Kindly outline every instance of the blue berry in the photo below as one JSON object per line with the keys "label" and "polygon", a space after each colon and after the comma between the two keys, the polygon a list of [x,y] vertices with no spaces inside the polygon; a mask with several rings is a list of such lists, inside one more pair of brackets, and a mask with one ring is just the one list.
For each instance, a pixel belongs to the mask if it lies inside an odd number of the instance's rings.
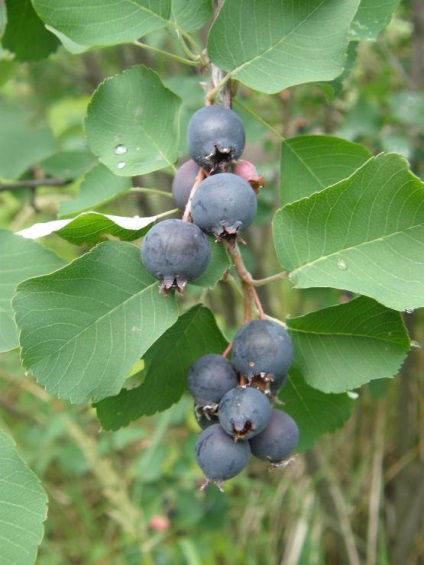
{"label": "blue berry", "polygon": [[265,429],[249,441],[252,454],[261,459],[267,460],[276,465],[288,459],[297,446],[299,439],[299,429],[296,423],[291,416],[284,412],[279,410],[272,410],[271,418]]}
{"label": "blue berry", "polygon": [[188,387],[197,404],[204,405],[219,403],[223,396],[230,390],[237,386],[237,375],[230,361],[218,354],[208,354],[196,360],[190,367],[186,377]]}
{"label": "blue berry", "polygon": [[190,194],[199,171],[199,167],[192,159],[182,164],[174,176],[172,184],[172,195],[177,206],[180,210],[184,210],[188,202]]}

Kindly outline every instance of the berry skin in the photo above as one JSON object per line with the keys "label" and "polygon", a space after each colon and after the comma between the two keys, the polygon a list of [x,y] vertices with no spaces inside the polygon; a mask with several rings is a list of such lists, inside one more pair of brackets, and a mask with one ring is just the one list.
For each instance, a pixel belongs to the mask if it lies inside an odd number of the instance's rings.
{"label": "berry skin", "polygon": [[204,405],[219,403],[223,396],[230,390],[236,387],[238,383],[236,372],[230,361],[218,354],[208,354],[196,360],[190,367],[186,377],[188,387],[197,404]]}
{"label": "berry skin", "polygon": [[204,429],[198,438],[195,447],[195,457],[207,480],[205,486],[210,482],[214,483],[220,488],[222,483],[240,473],[246,466],[250,457],[250,447],[248,442],[242,441],[235,443],[231,437],[225,432],[219,424],[215,424]]}
{"label": "berry skin", "polygon": [[245,133],[243,123],[234,111],[219,105],[210,105],[197,110],[190,119],[187,132],[187,144],[189,153],[193,160],[207,172],[225,171],[241,156],[245,145]]}
{"label": "berry skin", "polygon": [[196,225],[177,219],[170,219],[160,222],[151,228],[142,242],[141,251],[142,262],[147,270],[160,281],[160,289],[167,294],[171,288],[177,288],[181,293],[186,283],[196,279],[206,270],[210,257],[210,249],[208,240],[204,233]]}
{"label": "berry skin", "polygon": [[272,414],[269,423],[265,429],[249,441],[252,454],[261,459],[269,461],[276,466],[286,459],[288,459],[297,446],[299,438],[299,429],[295,421],[287,414],[279,410],[272,410]]}
{"label": "berry skin", "polygon": [[256,215],[257,207],[257,201],[256,196],[249,183],[237,175],[230,173],[219,173],[208,177],[200,183],[192,199],[192,218],[194,223],[207,233],[213,234],[217,240],[235,238],[242,231],[251,225]]}
{"label": "berry skin", "polygon": [[233,341],[232,352],[232,362],[236,369],[250,381],[254,375],[269,375],[275,379],[288,371],[293,359],[294,350],[292,341],[287,331],[279,324],[275,322],[267,320],[253,320],[240,328]]}
{"label": "berry skin", "polygon": [[180,210],[184,210],[188,202],[191,191],[199,171],[199,167],[192,159],[182,164],[174,176],[172,184],[172,192],[173,198],[177,206]]}
{"label": "berry skin", "polygon": [[256,388],[244,387],[237,387],[225,394],[219,405],[218,411],[219,421],[224,430],[230,435],[234,437],[235,441],[242,439],[250,439],[262,431],[267,425],[270,419],[272,410],[271,404],[266,396]]}

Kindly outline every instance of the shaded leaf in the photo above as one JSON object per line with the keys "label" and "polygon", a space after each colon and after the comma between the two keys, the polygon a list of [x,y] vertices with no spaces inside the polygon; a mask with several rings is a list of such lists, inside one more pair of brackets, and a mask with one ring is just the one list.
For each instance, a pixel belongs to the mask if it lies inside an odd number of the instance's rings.
{"label": "shaded leaf", "polygon": [[212,2],[209,0],[173,0],[172,7],[172,15],[176,24],[186,32],[191,32],[200,28],[208,22],[212,15]]}
{"label": "shaded leaf", "polygon": [[275,248],[280,261],[290,273],[290,277],[297,288],[328,287],[343,289],[369,296],[391,308],[398,310],[414,309],[424,305],[424,184],[409,171],[407,162],[397,154],[381,154],[365,163],[360,169],[347,179],[307,198],[287,205],[276,213],[273,223]]}
{"label": "shaded leaf", "polygon": [[98,416],[104,429],[109,430],[114,430],[127,425],[132,421],[144,415],[149,415],[166,409],[178,401],[186,388],[185,376],[191,364],[200,357],[209,353],[222,353],[226,347],[227,343],[217,326],[215,319],[211,311],[201,305],[197,305],[180,317],[176,323],[148,350],[144,358],[145,366],[145,379],[141,385],[133,389],[123,389],[117,396],[105,399],[96,405]]}
{"label": "shaded leaf", "polygon": [[74,179],[84,174],[96,164],[97,160],[88,150],[71,150],[69,151],[63,151],[46,158],[39,163],[40,168],[46,173],[53,176],[64,179]]}
{"label": "shaded leaf", "polygon": [[164,86],[157,74],[144,66],[136,66],[105,80],[94,93],[88,108],[88,112],[85,124],[87,139],[91,149],[113,173],[123,176],[141,175],[167,167],[176,162],[178,151],[180,98]]}
{"label": "shaded leaf", "polygon": [[360,0],[309,0],[303,3],[296,0],[226,0],[211,28],[208,39],[208,53],[213,63],[227,71],[231,71],[232,76],[252,88],[261,92],[274,93],[294,85],[311,82],[333,80],[342,73],[345,62],[345,55],[348,43],[347,34]]}
{"label": "shaded leaf", "polygon": [[37,549],[43,539],[44,531],[43,524],[47,516],[47,496],[38,479],[21,458],[12,439],[4,432],[0,430],[0,505],[1,525],[0,547],[2,564],[28,564],[36,562]]}
{"label": "shaded leaf", "polygon": [[291,369],[288,383],[284,386],[279,395],[284,404],[281,408],[293,417],[297,424],[300,432],[299,443],[296,451],[303,452],[311,448],[319,437],[326,433],[332,433],[342,426],[349,418],[354,408],[354,401],[346,393],[340,394],[328,394],[315,389],[307,384],[296,369]]}
{"label": "shaded leaf", "polygon": [[288,139],[282,143],[280,181],[280,198],[283,205],[310,195],[342,180],[351,175],[371,157],[371,153],[362,145],[331,136],[306,135]]}
{"label": "shaded leaf", "polygon": [[11,303],[16,287],[20,282],[29,278],[47,273],[64,266],[65,262],[49,250],[34,242],[26,240],[19,236],[5,230],[0,230],[0,352],[11,350],[18,346],[18,335]]}
{"label": "shaded leaf", "polygon": [[295,318],[287,319],[287,325],[295,347],[295,360],[293,366],[300,372],[306,383],[318,390],[335,393],[349,391],[373,380],[391,377],[396,375],[410,347],[410,342],[400,314],[366,297],[360,297],[344,304],[333,306]]}
{"label": "shaded leaf", "polygon": [[139,249],[132,244],[121,242],[105,242],[53,274],[28,280],[20,285],[13,301],[17,324],[21,330],[20,337],[22,362],[26,369],[32,372],[38,382],[44,386],[49,393],[76,403],[99,400],[118,393],[130,368],[176,320],[178,316],[174,296],[166,298],[158,292],[158,281],[151,277],[142,266]]}
{"label": "shaded leaf", "polygon": [[192,285],[208,288],[212,288],[222,277],[225,271],[230,268],[231,264],[229,259],[226,253],[224,245],[217,244],[212,237],[208,237],[211,250],[211,255],[209,263],[204,273],[193,282]]}
{"label": "shaded leaf", "polygon": [[399,0],[361,0],[359,7],[351,26],[350,33],[351,39],[356,41],[365,40],[375,40],[380,32],[389,24],[395,9],[399,3]]}

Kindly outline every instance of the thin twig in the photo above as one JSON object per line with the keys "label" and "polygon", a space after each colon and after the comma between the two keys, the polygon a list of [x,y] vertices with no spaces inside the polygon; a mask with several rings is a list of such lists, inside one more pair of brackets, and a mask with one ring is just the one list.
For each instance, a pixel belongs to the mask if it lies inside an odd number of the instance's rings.
{"label": "thin twig", "polygon": [[174,198],[170,192],[163,191],[158,189],[148,188],[136,187],[132,187],[129,192],[143,193],[150,194],[154,194],[159,195],[170,199]]}
{"label": "thin twig", "polygon": [[135,41],[131,43],[138,47],[145,48],[143,49],[149,50],[155,53],[174,60],[186,65],[198,67],[198,62],[187,59],[174,54],[154,47],[138,41]]}
{"label": "thin twig", "polygon": [[0,192],[3,191],[15,190],[29,188],[35,188],[45,186],[56,186],[54,187],[64,186],[69,184],[73,181],[66,179],[56,178],[52,178],[48,178],[38,179],[30,179],[19,181],[12,183],[0,183]]}
{"label": "thin twig", "polygon": [[190,194],[184,213],[182,219],[184,221],[189,221],[191,216],[191,207],[192,199],[198,187],[202,181],[205,177],[205,176],[204,172],[202,168],[199,168],[199,170],[192,188]]}

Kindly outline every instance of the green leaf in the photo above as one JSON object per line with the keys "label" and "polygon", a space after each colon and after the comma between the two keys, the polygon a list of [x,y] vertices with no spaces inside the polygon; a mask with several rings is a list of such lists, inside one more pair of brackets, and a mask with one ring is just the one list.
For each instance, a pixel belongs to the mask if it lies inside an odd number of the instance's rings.
{"label": "green leaf", "polygon": [[30,62],[37,61],[46,57],[57,49],[59,42],[57,38],[51,32],[47,30],[35,11],[30,0],[6,0],[7,14],[7,23],[2,41],[4,47],[14,53],[15,53],[17,60]]}
{"label": "green leaf", "polygon": [[319,437],[326,433],[332,433],[342,426],[349,418],[356,402],[345,393],[341,394],[326,394],[307,385],[297,370],[292,368],[287,384],[282,389],[279,395],[284,404],[282,409],[292,416],[298,425],[300,433],[299,443],[296,451],[303,452],[311,448]]}
{"label": "green leaf", "polygon": [[346,303],[326,308],[300,317],[287,320],[287,325],[295,347],[295,359],[293,367],[297,369],[307,383],[314,388],[324,392],[339,393],[354,389],[370,381],[394,376],[398,371],[410,347],[410,342],[400,314],[366,297],[360,297]]}
{"label": "green leaf", "polygon": [[375,40],[380,32],[389,24],[395,9],[399,3],[399,0],[361,0],[360,5],[351,26],[350,33],[351,39],[356,41],[365,40]]}
{"label": "green leaf", "polygon": [[215,319],[211,311],[201,305],[197,305],[180,317],[176,323],[148,350],[144,358],[145,367],[144,371],[145,379],[141,385],[133,389],[123,389],[117,396],[106,399],[96,405],[98,416],[104,429],[109,430],[115,430],[127,425],[132,421],[144,415],[149,415],[166,409],[179,400],[186,387],[185,376],[191,364],[200,357],[209,353],[222,353],[228,344],[217,326]]}
{"label": "green leaf", "polygon": [[177,160],[178,152],[180,98],[164,86],[157,74],[143,66],[136,66],[105,80],[98,88],[91,99],[85,124],[87,139],[90,147],[100,160],[116,174],[123,176],[141,175],[170,166]]}
{"label": "green leaf", "polygon": [[212,62],[222,69],[231,72],[232,76],[257,91],[268,93],[275,93],[291,86],[310,82],[332,80],[339,76],[343,70],[348,42],[348,31],[360,0],[310,0],[306,2],[295,0],[226,0],[210,31],[208,41],[208,52]]}
{"label": "green leaf", "polygon": [[11,301],[17,286],[20,282],[32,277],[48,273],[63,266],[66,263],[52,252],[35,243],[5,230],[0,230],[0,352],[11,350],[18,346],[18,334],[14,319]]}
{"label": "green leaf", "polygon": [[178,316],[175,300],[172,295],[166,298],[158,292],[158,281],[151,277],[142,266],[139,249],[132,244],[121,242],[105,242],[53,274],[28,280],[20,285],[13,301],[17,324],[21,330],[20,337],[22,361],[27,370],[32,371],[37,381],[44,386],[49,393],[76,403],[99,400],[118,393],[130,368],[176,320]]}
{"label": "green leaf", "polygon": [[99,164],[88,172],[85,176],[80,186],[80,191],[78,197],[73,200],[62,202],[59,207],[59,217],[70,215],[94,208],[101,205],[130,190],[131,186],[131,180],[126,177],[120,177],[112,173],[108,168],[101,164]]}
{"label": "green leaf", "polygon": [[71,150],[69,151],[63,151],[48,157],[39,163],[40,168],[46,173],[53,176],[64,179],[74,179],[84,174],[97,163],[97,159],[87,150]]}
{"label": "green leaf", "polygon": [[38,223],[17,233],[21,236],[30,239],[35,239],[49,235],[54,233],[73,244],[78,245],[88,244],[93,245],[102,241],[111,235],[125,241],[132,241],[138,239],[145,234],[159,216],[145,218],[135,217],[125,217],[110,215],[104,215],[94,212],[85,212],[74,218]]}
{"label": "green leaf", "polygon": [[207,23],[212,16],[212,2],[209,0],[173,0],[172,9],[172,16],[176,24],[186,32],[191,32],[197,30]]}
{"label": "green leaf", "polygon": [[0,546],[2,564],[31,564],[36,562],[37,550],[44,536],[43,524],[47,516],[47,496],[38,479],[21,458],[12,439],[4,432],[0,430],[0,503],[1,527]]}
{"label": "green leaf", "polygon": [[192,284],[199,287],[210,288],[214,287],[217,282],[220,281],[225,271],[230,268],[231,264],[228,256],[226,253],[224,245],[217,244],[212,237],[208,237],[211,250],[211,257],[207,268],[203,274],[195,280]]}
{"label": "green leaf", "polygon": [[148,33],[158,30],[167,25],[171,10],[171,0],[104,0],[99,4],[98,0],[33,0],[34,7],[40,17],[64,44],[66,48],[71,47],[71,51],[82,51],[92,47],[114,45],[134,41]]}
{"label": "green leaf", "polygon": [[17,179],[32,165],[43,159],[53,153],[53,137],[50,130],[46,127],[40,128],[36,128],[31,125],[30,115],[26,112],[12,105],[0,101],[0,177],[7,179]]}
{"label": "green leaf", "polygon": [[280,198],[283,205],[308,196],[340,181],[348,177],[360,167],[371,157],[371,153],[361,145],[338,138],[329,136],[307,135],[292,138],[282,142],[280,180]]}
{"label": "green leaf", "polygon": [[290,273],[290,277],[297,288],[328,287],[343,289],[369,296],[389,307],[398,310],[414,309],[424,305],[424,184],[408,170],[407,162],[397,154],[382,154],[369,160],[351,177],[308,198],[287,205],[276,213],[273,223],[275,248],[280,261]]}

